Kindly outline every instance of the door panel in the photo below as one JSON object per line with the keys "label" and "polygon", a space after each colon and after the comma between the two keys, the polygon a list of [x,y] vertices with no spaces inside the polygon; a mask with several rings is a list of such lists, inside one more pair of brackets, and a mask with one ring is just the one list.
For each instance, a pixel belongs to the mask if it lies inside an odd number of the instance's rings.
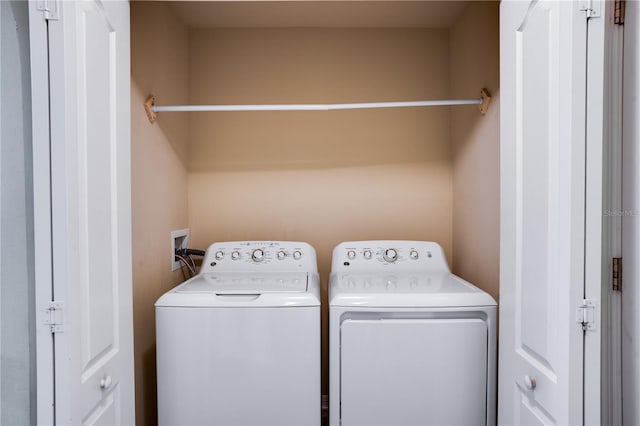
{"label": "door panel", "polygon": [[82,423],[84,425],[93,425],[98,426],[102,425],[107,426],[112,426],[121,424],[122,418],[120,414],[120,407],[119,405],[120,397],[118,389],[117,387],[100,401],[85,418]]}
{"label": "door panel", "polygon": [[522,96],[516,110],[520,112],[516,119],[522,124],[522,133],[516,136],[518,154],[517,162],[521,165],[520,176],[516,177],[522,196],[517,206],[520,211],[521,222],[528,224],[523,229],[516,247],[520,250],[521,266],[516,282],[522,291],[517,313],[522,325],[521,346],[522,355],[531,357],[547,365],[548,353],[546,332],[548,328],[545,324],[540,328],[540,322],[546,322],[549,315],[547,303],[550,295],[548,257],[539,253],[546,253],[549,247],[549,227],[553,224],[549,216],[550,193],[549,189],[551,161],[555,142],[550,126],[549,96],[549,65],[553,60],[550,56],[549,45],[551,21],[551,11],[536,7],[531,13],[518,32],[517,47],[517,85],[522,89]]}
{"label": "door panel", "polygon": [[116,85],[112,75],[115,40],[112,28],[96,9],[87,8],[80,11],[78,39],[80,45],[78,67],[80,84],[78,89],[81,106],[78,116],[79,136],[77,141],[76,174],[78,189],[77,193],[69,196],[78,196],[77,200],[72,201],[78,208],[78,223],[80,230],[78,237],[79,251],[80,280],[87,284],[80,303],[83,321],[83,374],[91,374],[91,370],[108,362],[117,353],[117,319],[113,315],[119,301],[113,299],[117,292],[117,236],[112,232],[117,225],[114,209],[117,205],[117,187],[112,184],[116,176],[117,159],[113,158],[117,148],[115,129],[116,119],[115,115]]}
{"label": "door panel", "polygon": [[59,3],[61,19],[49,21],[51,120],[53,259],[54,300],[65,301],[65,331],[55,334],[56,402],[56,421],[60,424],[134,424],[133,389],[130,196],[129,2],[84,0]]}
{"label": "door panel", "polygon": [[504,424],[574,424],[582,422],[583,354],[582,327],[575,322],[575,311],[584,295],[584,244],[585,142],[586,15],[576,2],[541,1],[534,2],[508,1],[501,5],[501,265],[499,421]]}
{"label": "door panel", "polygon": [[[538,405],[532,405],[529,399],[525,395],[521,395],[520,403],[517,407],[518,412],[516,416],[521,422],[517,424],[532,426],[538,425],[542,426],[555,424],[554,419]],[[516,389],[515,393],[521,393],[521,389]]]}
{"label": "door panel", "polygon": [[345,320],[340,326],[340,363],[341,375],[340,386],[341,424],[345,426],[368,425],[478,425],[486,423],[487,363],[487,324],[484,320],[469,318],[465,319],[405,319]]}

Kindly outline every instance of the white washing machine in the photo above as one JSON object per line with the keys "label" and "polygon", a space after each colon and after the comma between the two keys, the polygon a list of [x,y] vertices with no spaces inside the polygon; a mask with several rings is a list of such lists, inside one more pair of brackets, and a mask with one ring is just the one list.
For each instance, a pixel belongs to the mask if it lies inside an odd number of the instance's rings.
{"label": "white washing machine", "polygon": [[329,292],[330,314],[330,426],[496,425],[496,303],[490,295],[450,273],[443,251],[437,243],[408,241],[363,241],[343,243],[334,248]]}
{"label": "white washing machine", "polygon": [[159,425],[244,425],[248,426],[319,425],[321,420],[320,313],[319,284],[315,251],[309,244],[297,242],[227,242],[212,244],[206,252],[200,273],[162,296],[156,303],[158,421]]}

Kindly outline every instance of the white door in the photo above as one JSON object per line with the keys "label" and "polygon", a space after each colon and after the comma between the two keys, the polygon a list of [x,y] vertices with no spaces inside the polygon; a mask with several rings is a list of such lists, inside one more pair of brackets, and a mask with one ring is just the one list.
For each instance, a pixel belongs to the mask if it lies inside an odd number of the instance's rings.
{"label": "white door", "polygon": [[[38,21],[33,10],[34,36],[46,24],[48,48],[49,147],[34,139],[34,159],[50,148],[52,287],[52,297],[62,312],[53,315],[60,325],[53,335],[54,382],[53,407],[38,383],[39,422],[47,422],[47,409],[54,408],[53,421],[57,424],[89,424],[122,425],[134,423],[131,265],[129,38],[129,4],[125,1],[78,0],[54,2],[33,2],[32,10],[46,5],[53,10],[46,15],[51,19]],[[34,134],[40,126],[40,134],[46,134],[42,117],[34,117]],[[38,349],[39,365],[47,366],[45,348],[42,344]],[[48,53],[37,47],[31,57]],[[40,185],[46,181],[44,176],[35,176]],[[36,235],[36,244],[42,244],[43,235]],[[45,285],[44,277],[35,286]],[[41,104],[45,99],[33,99]]]}
{"label": "white door", "polygon": [[581,324],[576,323],[576,310],[584,298],[585,235],[585,150],[587,50],[587,14],[579,9],[585,1],[506,1],[501,4],[501,236],[499,380],[499,423],[507,425],[561,424],[583,424],[583,360],[584,334]]}

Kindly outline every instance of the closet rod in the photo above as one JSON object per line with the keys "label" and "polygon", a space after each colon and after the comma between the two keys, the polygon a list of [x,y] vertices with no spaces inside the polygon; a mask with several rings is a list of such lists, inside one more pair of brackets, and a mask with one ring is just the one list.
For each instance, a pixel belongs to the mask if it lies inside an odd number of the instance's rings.
{"label": "closet rod", "polygon": [[155,105],[155,97],[151,94],[145,102],[145,108],[150,122],[154,122],[156,117],[156,112],[193,112],[248,111],[321,111],[338,110],[384,108],[413,107],[436,106],[471,105],[478,105],[480,112],[484,115],[488,108],[491,98],[488,91],[484,87],[481,91],[481,97],[476,99],[440,100],[418,101],[382,102],[360,103],[318,104],[271,104],[249,105],[182,105],[160,106]]}

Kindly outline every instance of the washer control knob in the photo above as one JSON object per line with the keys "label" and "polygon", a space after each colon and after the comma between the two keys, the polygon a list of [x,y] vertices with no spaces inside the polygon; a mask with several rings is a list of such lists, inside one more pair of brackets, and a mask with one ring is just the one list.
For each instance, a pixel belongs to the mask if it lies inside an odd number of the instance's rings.
{"label": "washer control knob", "polygon": [[264,251],[261,249],[255,249],[252,253],[252,260],[256,262],[260,262],[264,260]]}
{"label": "washer control knob", "polygon": [[416,250],[412,250],[411,249],[410,254],[411,259],[418,259],[419,255],[417,251]]}
{"label": "washer control knob", "polygon": [[277,258],[280,260],[282,260],[286,258],[286,252],[285,252],[281,250],[277,252]]}
{"label": "washer control knob", "polygon": [[356,252],[353,250],[349,250],[347,253],[348,258],[350,259],[354,259],[356,256]]}
{"label": "washer control knob", "polygon": [[215,254],[215,258],[216,260],[220,260],[224,258],[224,252],[222,251],[217,251]]}
{"label": "washer control knob", "polygon": [[398,254],[396,250],[392,248],[385,250],[384,254],[383,255],[384,260],[388,262],[395,262],[398,258]]}
{"label": "washer control knob", "polygon": [[298,250],[297,250],[293,252],[293,258],[296,260],[298,260],[302,257],[302,253]]}
{"label": "washer control knob", "polygon": [[365,250],[363,253],[365,259],[371,259],[372,257],[372,252],[369,250]]}
{"label": "washer control knob", "polygon": [[231,254],[232,261],[233,260],[238,260],[240,257],[240,253],[237,251],[233,251]]}

